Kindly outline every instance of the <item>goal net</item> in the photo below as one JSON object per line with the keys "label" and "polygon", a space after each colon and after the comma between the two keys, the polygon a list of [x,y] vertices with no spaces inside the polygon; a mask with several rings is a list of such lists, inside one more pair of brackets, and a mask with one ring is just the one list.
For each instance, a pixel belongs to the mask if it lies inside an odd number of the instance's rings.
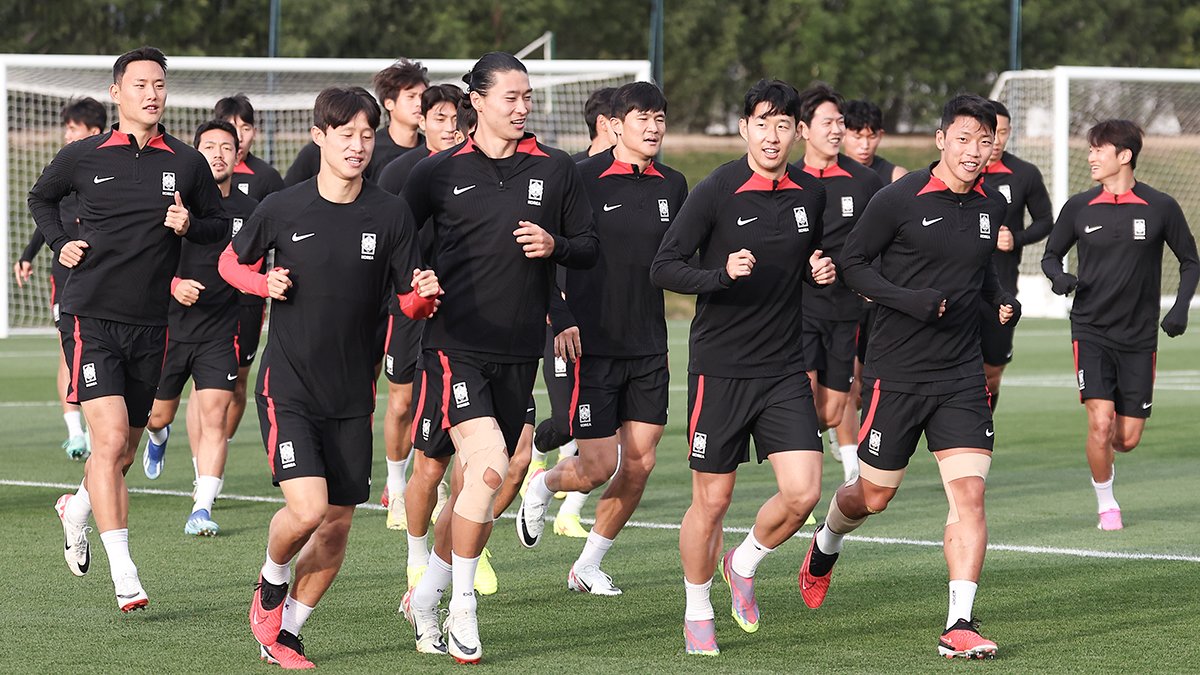
{"label": "goal net", "polygon": [[[990,97],[1004,103],[1013,116],[1013,132],[1008,148],[1012,153],[1036,164],[1042,171],[1057,214],[1069,196],[1093,187],[1087,162],[1087,130],[1098,121],[1117,117],[1136,121],[1146,133],[1136,172],[1138,180],[1173,196],[1180,203],[1194,233],[1200,232],[1200,123],[1200,70],[1060,66],[1050,70],[1005,72],[998,78]],[[1053,295],[1040,269],[1041,244],[1027,250],[1022,260],[1021,299],[1025,314],[1032,316],[1067,316],[1070,300]],[[1179,280],[1178,263],[1169,249],[1164,249],[1162,294],[1164,303],[1173,303]]]}
{"label": "goal net", "polygon": [[[12,331],[53,329],[49,305],[50,252],[44,247],[34,261],[35,277],[18,289],[10,269],[29,241],[35,227],[26,205],[27,192],[62,144],[61,109],[72,97],[91,96],[107,105],[111,124],[116,118],[108,93],[114,56],[0,55],[0,86],[7,100],[0,112],[0,219],[0,249],[8,252],[0,286],[0,338]],[[312,106],[320,90],[331,85],[359,85],[371,90],[371,76],[393,62],[385,59],[286,59],[195,57],[168,57],[168,102],[163,122],[169,133],[189,141],[195,128],[209,117],[218,98],[244,92],[255,106],[259,131],[253,151],[283,174],[309,137]],[[651,79],[648,61],[526,59],[534,92],[534,108],[528,127],[545,142],[571,152],[587,148],[589,141],[582,110],[589,95],[598,88]],[[431,82],[461,84],[461,77],[474,65],[471,60],[419,59],[428,69]]]}

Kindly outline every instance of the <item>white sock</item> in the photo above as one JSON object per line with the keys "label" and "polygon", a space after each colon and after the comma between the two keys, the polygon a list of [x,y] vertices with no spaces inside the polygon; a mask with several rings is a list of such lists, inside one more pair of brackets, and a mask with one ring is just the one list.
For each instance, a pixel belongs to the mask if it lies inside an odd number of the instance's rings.
{"label": "white sock", "polygon": [[409,567],[429,565],[430,559],[430,555],[427,544],[427,535],[415,536],[410,533],[407,536],[408,551],[407,549],[407,564]]}
{"label": "white sock", "polygon": [[64,510],[64,518],[73,525],[82,527],[86,525],[91,514],[92,510],[90,502],[90,496],[82,481],[80,487],[72,499],[68,500],[66,508]]}
{"label": "white sock", "polygon": [[573,491],[568,493],[558,511],[558,515],[570,515],[579,516],[584,505],[590,493],[576,492]]}
{"label": "white sock", "polygon": [[1120,508],[1113,494],[1113,484],[1115,480],[1115,465],[1111,471],[1109,480],[1102,483],[1098,483],[1093,479],[1091,482],[1096,494],[1098,505],[1098,513],[1102,513],[1109,510]]}
{"label": "white sock", "polygon": [[845,535],[832,532],[826,524],[825,526],[819,528],[815,535],[816,539],[816,545],[821,552],[830,555],[841,552],[843,541]]}
{"label": "white sock", "polygon": [[67,427],[69,437],[75,437],[83,434],[84,430],[82,424],[82,415],[80,411],[73,411],[62,414]]}
{"label": "white sock", "polygon": [[600,565],[604,557],[613,544],[613,540],[604,537],[592,530],[587,537],[584,548],[578,559],[576,564],[580,566],[585,566],[590,564],[598,566]]}
{"label": "white sock", "polygon": [[736,574],[743,577],[754,577],[759,563],[773,550],[760,543],[755,537],[752,528],[745,539],[734,551],[731,561],[731,567]]}
{"label": "white sock", "polygon": [[858,459],[857,454],[858,448],[857,444],[838,445],[837,450],[843,462],[846,466],[852,467],[857,475]]}
{"label": "white sock", "polygon": [[451,612],[466,611],[475,612],[477,604],[474,591],[474,579],[480,557],[466,558],[452,553],[452,594],[448,607]]}
{"label": "white sock", "polygon": [[546,474],[544,471],[531,480],[527,488],[525,499],[534,503],[543,504],[549,501],[553,495],[553,491],[547,486],[546,479]]}
{"label": "white sock", "polygon": [[715,615],[709,596],[712,583],[712,578],[702,584],[693,584],[684,579],[686,599],[685,620],[695,621],[700,620],[713,620]]}
{"label": "white sock", "polygon": [[547,454],[539,451],[536,447],[532,449],[531,456],[531,464],[539,464],[545,465],[547,461]]}
{"label": "white sock", "polygon": [[287,631],[293,635],[298,636],[304,624],[312,612],[314,608],[306,605],[300,602],[290,595],[285,600],[282,616],[281,630]]}
{"label": "white sock", "polygon": [[392,494],[402,498],[406,489],[406,473],[408,465],[408,458],[398,461],[386,460],[387,470],[387,485],[389,493],[389,500]]}
{"label": "white sock", "polygon": [[559,448],[560,457],[570,457],[578,455],[578,447],[576,441],[572,439]]}
{"label": "white sock", "polygon": [[289,583],[291,576],[290,561],[282,563],[276,563],[271,557],[268,550],[261,572],[264,581],[276,585],[281,585]]}
{"label": "white sock", "polygon": [[838,440],[837,439],[837,427],[831,427],[827,429],[827,435],[829,442],[831,448],[837,447]]}
{"label": "white sock", "polygon": [[198,468],[198,462],[197,458],[193,454],[192,458],[192,462],[194,474],[194,485],[197,485],[199,480],[200,476]]}
{"label": "white sock", "polygon": [[452,581],[452,568],[450,564],[444,561],[436,553],[429,556],[428,568],[413,591],[410,599],[411,603],[419,607],[428,609],[436,607],[440,602],[445,591]]}
{"label": "white sock", "polygon": [[110,572],[114,582],[121,576],[130,571],[136,572],[136,568],[130,556],[128,541],[128,528],[123,528],[101,532],[101,537],[110,566]]}
{"label": "white sock", "polygon": [[218,477],[214,476],[201,475],[197,480],[194,498],[193,512],[201,509],[211,511],[222,480]]}
{"label": "white sock", "polygon": [[971,621],[973,604],[978,584],[967,580],[950,580],[949,585],[949,607],[946,625],[947,629],[959,620],[964,619]]}
{"label": "white sock", "polygon": [[167,441],[169,433],[165,427],[158,430],[152,430],[147,427],[148,434],[151,441],[156,444],[161,444]]}

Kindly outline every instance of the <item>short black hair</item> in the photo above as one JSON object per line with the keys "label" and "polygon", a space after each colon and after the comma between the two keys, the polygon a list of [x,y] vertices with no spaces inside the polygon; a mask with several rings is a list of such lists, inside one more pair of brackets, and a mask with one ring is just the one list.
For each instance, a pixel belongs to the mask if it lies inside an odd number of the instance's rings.
{"label": "short black hair", "polygon": [[232,124],[223,119],[212,119],[201,123],[197,128],[193,140],[193,147],[198,149],[200,145],[202,135],[207,132],[213,130],[219,130],[230,134],[233,138],[233,142],[235,155],[239,148],[239,143],[237,131]]}
{"label": "short black hair", "polygon": [[94,128],[103,131],[107,126],[107,112],[103,104],[91,97],[82,97],[68,102],[61,111],[60,116],[61,122],[65,125],[69,122],[80,124],[90,129]]}
{"label": "short black hair", "polygon": [[379,126],[382,111],[375,99],[366,89],[356,86],[349,87],[329,87],[320,92],[314,105],[314,126],[323,130],[344,126],[361,113],[365,113],[368,119],[368,123],[373,129]]}
{"label": "short black hair", "polygon": [[467,86],[467,92],[478,92],[481,96],[485,96],[493,85],[497,74],[503,72],[516,71],[527,73],[527,69],[519,59],[510,53],[494,51],[483,55],[474,65],[471,71],[463,76],[462,80]]}
{"label": "short black hair", "polygon": [[375,74],[373,82],[378,100],[382,102],[395,99],[401,91],[423,85],[428,87],[429,81],[426,68],[419,62],[415,62],[402,57],[393,64]]}
{"label": "short black hair", "polygon": [[810,125],[818,107],[827,102],[833,103],[841,114],[844,103],[844,98],[828,84],[823,82],[815,82],[799,94],[800,100],[800,121]]}
{"label": "short black hair", "polygon": [[165,54],[157,48],[150,46],[143,46],[121,55],[115,62],[113,68],[113,83],[118,85],[129,64],[140,61],[153,61],[161,67],[165,74],[167,67]]}
{"label": "short black hair", "polygon": [[659,112],[666,113],[668,104],[667,100],[657,85],[649,82],[635,82],[625,84],[616,90],[613,96],[611,117],[622,119],[631,112]]}
{"label": "short black hair", "polygon": [[1130,163],[1131,169],[1136,169],[1137,158],[1142,148],[1144,132],[1138,124],[1130,120],[1118,119],[1110,119],[1099,122],[1089,129],[1087,136],[1089,146],[1098,147],[1105,145],[1112,145],[1118,150],[1130,150],[1132,155]]}
{"label": "short black hair", "polygon": [[464,95],[459,104],[458,108],[457,129],[465,136],[469,136],[478,123],[478,114],[468,98]]}
{"label": "short black hair", "polygon": [[767,103],[769,107],[764,116],[787,115],[798,121],[800,113],[800,103],[799,94],[793,86],[784,81],[761,79],[748,90],[745,96],[743,117],[747,119],[753,116],[756,109],[761,103]]}
{"label": "short black hair", "polygon": [[994,135],[996,127],[996,112],[990,102],[982,97],[972,94],[961,94],[949,100],[943,108],[939,129],[945,132],[958,117],[967,117],[973,119]]}
{"label": "short black hair", "polygon": [[227,120],[233,118],[239,119],[251,125],[255,125],[255,111],[247,96],[243,93],[238,93],[232,96],[221,98],[215,105],[213,111],[213,118]]}
{"label": "short black hair", "polygon": [[1006,106],[998,100],[989,100],[989,102],[993,108],[997,116],[1001,116],[1007,118],[1011,121],[1012,117]]}
{"label": "short black hair", "polygon": [[841,107],[844,115],[846,128],[853,131],[858,132],[865,130],[872,132],[880,132],[884,130],[882,110],[875,104],[866,100],[849,100]]}
{"label": "short black hair", "polygon": [[459,107],[464,97],[461,89],[454,85],[450,84],[440,84],[431,86],[424,91],[421,98],[421,111],[422,115],[426,115],[432,108],[441,103],[451,103],[455,108]]}
{"label": "short black hair", "polygon": [[611,87],[605,87],[593,91],[589,96],[584,107],[584,116],[590,139],[595,139],[598,134],[595,121],[598,116],[611,117],[616,116],[613,107],[613,98],[618,89]]}

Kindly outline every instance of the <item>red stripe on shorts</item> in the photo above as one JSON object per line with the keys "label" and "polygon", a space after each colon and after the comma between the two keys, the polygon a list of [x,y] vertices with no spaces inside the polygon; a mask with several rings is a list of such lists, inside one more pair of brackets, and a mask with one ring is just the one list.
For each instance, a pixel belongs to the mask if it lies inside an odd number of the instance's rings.
{"label": "red stripe on shorts", "polygon": [[569,407],[569,416],[568,418],[569,432],[574,437],[574,420],[577,408],[580,385],[580,377],[579,379],[581,357],[577,355],[574,366],[574,382]]}
{"label": "red stripe on shorts", "polygon": [[267,402],[267,413],[269,429],[267,443],[268,462],[273,478],[275,474],[274,465],[278,432],[275,410],[275,405],[273,400],[269,394],[269,377],[270,373],[269,366],[264,375],[263,395]]}
{"label": "red stripe on shorts", "polygon": [[688,446],[687,451],[690,455],[695,431],[702,407],[704,391],[704,376],[699,374],[695,401],[691,417],[689,421],[688,432]]}
{"label": "red stripe on shorts", "polygon": [[394,315],[389,314],[388,321],[387,330],[385,338],[384,350],[385,354],[388,352],[392,338],[392,334],[394,319]]}
{"label": "red stripe on shorts", "polygon": [[[1079,344],[1077,340],[1072,340],[1075,373],[1078,384],[1079,371]],[[1081,386],[1079,389],[1079,394],[1080,402],[1083,403],[1083,390]]]}
{"label": "red stripe on shorts", "polygon": [[83,349],[79,319],[76,315],[74,318],[73,340],[74,344],[74,351],[72,359],[71,378],[71,385],[69,394],[67,398],[69,403],[79,404],[78,382],[81,363],[81,354]]}
{"label": "red stripe on shorts", "polygon": [[866,416],[860,429],[858,440],[860,444],[864,441],[869,433],[877,408],[880,396],[880,380],[876,379],[872,391],[872,400]]}
{"label": "red stripe on shorts", "polygon": [[451,426],[449,418],[449,401],[451,386],[451,367],[447,356],[440,349],[438,353],[443,372],[442,411],[442,417],[441,427],[448,430]]}
{"label": "red stripe on shorts", "polygon": [[421,389],[417,404],[414,410],[414,414],[412,422],[410,425],[410,442],[415,443],[417,435],[417,420],[419,420],[424,409],[425,400],[427,389],[427,382],[426,373],[423,369],[421,375]]}
{"label": "red stripe on shorts", "polygon": [[52,309],[55,302],[57,291],[54,276],[50,274],[49,282],[50,280],[50,305]]}
{"label": "red stripe on shorts", "polygon": [[233,343],[235,354],[235,360],[237,360],[240,369],[240,346],[239,339],[241,328],[241,322],[239,320],[233,336]]}

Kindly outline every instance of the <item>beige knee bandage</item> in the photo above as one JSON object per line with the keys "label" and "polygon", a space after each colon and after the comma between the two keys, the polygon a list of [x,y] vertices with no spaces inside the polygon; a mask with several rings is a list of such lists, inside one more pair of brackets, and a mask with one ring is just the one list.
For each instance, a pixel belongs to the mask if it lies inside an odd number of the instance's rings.
{"label": "beige knee bandage", "polygon": [[829,509],[825,521],[825,523],[831,532],[841,535],[847,534],[855,530],[865,522],[866,517],[855,519],[851,519],[844,515],[838,504],[836,493],[831,501]]}
{"label": "beige knee bandage", "polygon": [[[493,522],[493,508],[496,495],[502,485],[508,471],[508,457],[503,435],[498,427],[493,424],[492,428],[478,430],[464,436],[456,427],[449,431],[463,469],[463,485],[455,504],[454,513],[470,521],[483,524]],[[496,486],[492,487],[487,479],[489,471],[495,473],[498,478],[493,480]]]}
{"label": "beige knee bandage", "polygon": [[892,470],[885,470],[876,468],[864,462],[859,461],[860,477],[877,486],[892,489],[896,489],[901,485],[906,469]]}
{"label": "beige knee bandage", "polygon": [[968,452],[952,455],[938,461],[938,467],[947,497],[949,509],[946,526],[959,522],[959,518],[957,506],[950,484],[954,480],[971,477],[977,477],[985,481],[990,469],[991,455],[977,452]]}

